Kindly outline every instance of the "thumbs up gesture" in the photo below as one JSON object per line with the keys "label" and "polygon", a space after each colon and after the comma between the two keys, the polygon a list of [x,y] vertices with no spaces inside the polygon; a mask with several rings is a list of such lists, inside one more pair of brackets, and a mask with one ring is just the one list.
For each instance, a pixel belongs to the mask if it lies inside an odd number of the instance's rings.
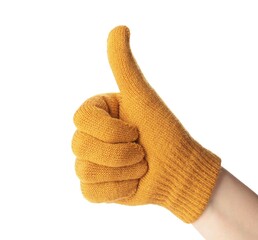
{"label": "thumbs up gesture", "polygon": [[129,28],[120,25],[111,31],[108,38],[108,60],[121,93],[114,93],[98,95],[86,100],[76,112],[74,116],[74,122],[77,128],[72,141],[72,148],[76,158],[76,173],[80,180],[82,193],[90,202],[111,202],[129,205],[157,204],[168,209],[185,222],[190,223],[196,220],[202,213],[209,200],[220,170],[220,159],[194,140],[145,79],[131,52],[129,41],[130,35]]}

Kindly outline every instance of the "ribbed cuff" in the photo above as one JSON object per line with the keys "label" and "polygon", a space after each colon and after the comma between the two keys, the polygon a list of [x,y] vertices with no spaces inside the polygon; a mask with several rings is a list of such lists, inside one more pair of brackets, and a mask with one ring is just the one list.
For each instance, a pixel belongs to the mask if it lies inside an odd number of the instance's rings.
{"label": "ribbed cuff", "polygon": [[166,151],[166,161],[163,160],[162,166],[163,171],[158,173],[156,180],[155,178],[157,189],[157,195],[152,197],[156,199],[153,201],[165,207],[182,220],[187,223],[191,223],[198,219],[203,212],[210,198],[218,176],[220,171],[221,163],[220,158],[204,148],[192,139],[185,144],[185,145],[181,143],[177,150],[178,151]]}

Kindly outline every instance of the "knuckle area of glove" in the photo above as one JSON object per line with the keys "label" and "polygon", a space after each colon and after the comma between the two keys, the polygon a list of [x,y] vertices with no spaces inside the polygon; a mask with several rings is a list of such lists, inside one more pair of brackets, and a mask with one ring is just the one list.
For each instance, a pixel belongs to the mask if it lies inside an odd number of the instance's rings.
{"label": "knuckle area of glove", "polygon": [[75,168],[76,173],[79,178],[81,182],[88,183],[98,183],[102,182],[121,181],[137,179],[139,179],[145,175],[148,169],[148,165],[146,160],[142,160],[142,161],[136,164],[130,166],[114,168],[110,167],[103,166],[79,159],[76,159]]}
{"label": "knuckle area of glove", "polygon": [[139,180],[130,180],[126,181],[110,182],[103,183],[99,183],[95,184],[85,183],[81,182],[81,190],[83,195],[88,201],[96,203],[105,202],[115,202],[115,201],[132,195],[136,191],[138,184]]}
{"label": "knuckle area of glove", "polygon": [[124,143],[112,144],[103,142],[85,134],[77,131],[74,136],[72,143],[72,148],[74,153],[78,158],[87,160],[91,162],[106,166],[114,167],[118,167],[131,165],[139,162],[143,159],[145,154],[142,146],[136,143],[128,142],[130,143]]}
{"label": "knuckle area of glove", "polygon": [[79,109],[74,116],[74,123],[78,130],[82,131],[95,137],[103,141],[116,143],[121,142],[126,142],[135,141],[138,137],[138,131],[137,127],[127,123],[118,118],[112,117],[109,113],[107,109],[98,108],[90,105],[86,107],[84,106]]}

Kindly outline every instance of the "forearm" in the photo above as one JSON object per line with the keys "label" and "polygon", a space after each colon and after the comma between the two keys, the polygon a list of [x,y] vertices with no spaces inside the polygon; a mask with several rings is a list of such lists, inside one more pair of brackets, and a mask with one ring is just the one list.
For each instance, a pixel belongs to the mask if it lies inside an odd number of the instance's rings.
{"label": "forearm", "polygon": [[210,201],[205,211],[197,221],[193,223],[193,225],[205,239],[210,240],[217,239],[224,240],[253,240],[258,239],[258,196],[246,186],[237,179],[226,170],[222,168]]}

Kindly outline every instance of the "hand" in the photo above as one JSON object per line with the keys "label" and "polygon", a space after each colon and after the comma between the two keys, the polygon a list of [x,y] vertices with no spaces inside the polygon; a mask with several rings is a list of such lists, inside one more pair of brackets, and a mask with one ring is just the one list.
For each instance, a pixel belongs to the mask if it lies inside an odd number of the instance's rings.
{"label": "hand", "polygon": [[96,96],[86,101],[75,114],[74,120],[77,130],[74,136],[72,147],[77,158],[76,163],[76,172],[81,181],[81,187],[84,197],[93,202],[114,202],[128,205],[157,204],[167,208],[185,222],[192,222],[198,218],[204,210],[216,181],[220,168],[220,158],[204,148],[193,139],[144,78],[131,52],[129,44],[129,29],[121,25],[110,32],[108,40],[108,56],[110,65],[120,90],[119,94],[106,94]]}

